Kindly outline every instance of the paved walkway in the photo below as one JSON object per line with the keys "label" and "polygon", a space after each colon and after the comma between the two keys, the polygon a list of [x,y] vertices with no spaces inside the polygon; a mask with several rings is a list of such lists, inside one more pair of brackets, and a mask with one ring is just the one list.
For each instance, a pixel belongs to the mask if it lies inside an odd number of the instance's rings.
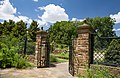
{"label": "paved walkway", "polygon": [[21,69],[17,70],[19,69],[13,69],[15,68],[8,69],[0,70],[0,78],[75,78],[69,74],[68,69],[68,63],[58,63],[60,64],[56,64],[55,67],[45,68],[37,68],[25,69]]}

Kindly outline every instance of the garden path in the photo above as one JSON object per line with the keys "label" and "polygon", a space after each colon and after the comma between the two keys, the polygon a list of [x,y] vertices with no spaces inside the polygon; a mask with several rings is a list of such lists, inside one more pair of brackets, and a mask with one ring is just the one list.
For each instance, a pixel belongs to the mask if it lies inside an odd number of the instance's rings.
{"label": "garden path", "polygon": [[64,63],[55,64],[55,66],[52,66],[48,68],[36,68],[36,67],[29,69],[13,69],[15,68],[0,70],[0,78],[76,78],[72,76],[71,76],[68,71],[68,62],[66,62]]}

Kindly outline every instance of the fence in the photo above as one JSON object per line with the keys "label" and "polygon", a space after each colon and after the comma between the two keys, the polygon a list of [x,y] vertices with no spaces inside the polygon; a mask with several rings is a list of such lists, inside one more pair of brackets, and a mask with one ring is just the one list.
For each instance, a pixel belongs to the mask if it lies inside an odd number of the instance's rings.
{"label": "fence", "polygon": [[120,66],[120,37],[104,37],[94,36],[94,40],[93,45],[94,43],[93,52],[93,64],[99,64],[111,66]]}

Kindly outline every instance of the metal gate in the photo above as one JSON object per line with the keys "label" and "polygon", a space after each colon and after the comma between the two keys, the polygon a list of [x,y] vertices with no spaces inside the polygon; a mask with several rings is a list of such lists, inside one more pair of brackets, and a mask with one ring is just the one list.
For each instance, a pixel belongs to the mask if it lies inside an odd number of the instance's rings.
{"label": "metal gate", "polygon": [[73,45],[74,41],[71,41],[71,44],[69,46],[69,73],[74,76],[74,68],[73,57],[74,59],[73,54],[73,47],[74,43]]}
{"label": "metal gate", "polygon": [[70,45],[69,46],[69,72],[73,77],[75,73],[74,72],[74,60],[75,62],[74,58],[75,60],[74,48],[77,46],[75,45],[77,41],[76,38],[72,38],[71,41]]}
{"label": "metal gate", "polygon": [[111,66],[120,66],[120,37],[100,37],[95,35],[94,38],[94,40],[93,45],[94,43],[93,52],[93,63],[95,64],[99,64]]}

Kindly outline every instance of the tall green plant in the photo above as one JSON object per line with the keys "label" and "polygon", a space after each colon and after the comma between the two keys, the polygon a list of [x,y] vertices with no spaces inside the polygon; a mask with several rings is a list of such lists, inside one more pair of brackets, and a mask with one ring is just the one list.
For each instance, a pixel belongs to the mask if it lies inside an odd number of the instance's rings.
{"label": "tall green plant", "polygon": [[27,61],[27,60],[18,54],[19,46],[17,42],[15,41],[20,41],[13,36],[11,35],[7,37],[5,37],[5,38],[1,40],[0,45],[0,68],[17,67],[15,68],[25,68],[29,66],[31,66]]}

